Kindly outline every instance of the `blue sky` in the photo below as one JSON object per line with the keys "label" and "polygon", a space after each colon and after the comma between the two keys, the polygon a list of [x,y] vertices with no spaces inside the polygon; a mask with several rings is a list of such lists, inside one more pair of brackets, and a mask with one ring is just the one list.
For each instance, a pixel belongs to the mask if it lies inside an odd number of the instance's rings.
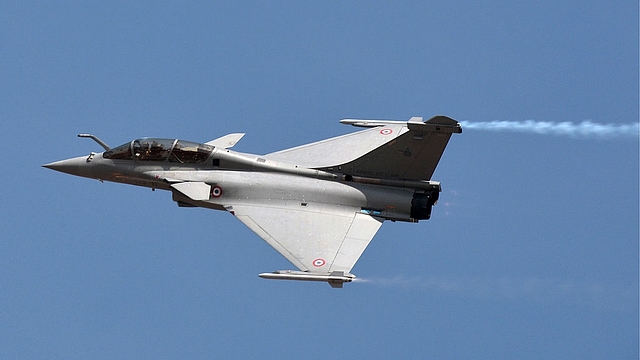
{"label": "blue sky", "polygon": [[93,141],[75,138],[77,133],[92,132],[112,146],[143,136],[173,137],[202,142],[233,132],[247,132],[236,151],[266,153],[357,130],[337,123],[342,118],[404,119],[442,114],[467,122],[510,121],[591,122],[618,126],[638,123],[638,2],[597,1],[567,2],[346,2],[48,2],[8,1],[0,12],[0,136],[5,150],[0,223],[0,358],[102,359],[125,358],[412,358],[463,359],[638,358],[638,135],[606,137],[469,130],[453,137],[434,176],[444,188],[431,220],[419,224],[385,223],[352,272],[364,280],[336,291],[325,284],[262,280],[256,274],[292,266],[228,213],[176,207],[169,193],[66,176],[40,167],[45,163],[101,150]]}

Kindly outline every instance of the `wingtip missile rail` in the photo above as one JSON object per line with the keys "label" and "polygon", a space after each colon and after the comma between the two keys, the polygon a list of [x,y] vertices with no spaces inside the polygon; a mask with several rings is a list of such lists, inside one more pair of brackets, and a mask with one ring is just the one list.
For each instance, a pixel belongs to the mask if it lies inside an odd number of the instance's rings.
{"label": "wingtip missile rail", "polygon": [[438,115],[424,122],[422,117],[411,117],[408,121],[386,120],[354,119],[344,119],[340,120],[340,123],[357,127],[367,128],[391,125],[405,124],[409,129],[419,131],[431,131],[449,133],[462,133],[462,127],[458,122],[446,116]]}
{"label": "wingtip missile rail", "polygon": [[330,273],[316,273],[288,270],[281,270],[269,273],[262,273],[258,276],[265,279],[285,280],[314,281],[328,282],[331,287],[336,288],[342,288],[344,282],[351,282],[355,279],[355,275],[347,273],[346,274],[342,271],[334,271]]}

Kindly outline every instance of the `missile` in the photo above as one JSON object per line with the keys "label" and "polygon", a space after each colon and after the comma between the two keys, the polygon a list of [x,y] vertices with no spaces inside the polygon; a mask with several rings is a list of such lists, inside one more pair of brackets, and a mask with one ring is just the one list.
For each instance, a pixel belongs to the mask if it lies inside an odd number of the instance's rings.
{"label": "missile", "polygon": [[340,123],[357,127],[376,127],[380,126],[389,125],[406,124],[406,121],[382,120],[376,120],[354,119],[341,119]]}
{"label": "missile", "polygon": [[262,273],[258,276],[265,279],[288,280],[311,281],[319,281],[328,282],[331,287],[338,288],[343,288],[343,283],[352,281],[355,279],[355,275],[341,271],[334,271],[330,273],[317,273],[289,270],[281,270],[269,273]]}
{"label": "missile", "polygon": [[[362,127],[366,128],[390,125],[406,125],[408,129],[417,131],[430,132],[457,133],[462,133],[462,127],[458,122],[445,116],[436,116],[423,123],[423,117],[413,117],[407,121],[387,120],[376,120],[354,119],[344,119],[340,120],[340,123],[350,125],[357,127]],[[422,138],[420,134],[415,134],[413,139],[420,139]]]}

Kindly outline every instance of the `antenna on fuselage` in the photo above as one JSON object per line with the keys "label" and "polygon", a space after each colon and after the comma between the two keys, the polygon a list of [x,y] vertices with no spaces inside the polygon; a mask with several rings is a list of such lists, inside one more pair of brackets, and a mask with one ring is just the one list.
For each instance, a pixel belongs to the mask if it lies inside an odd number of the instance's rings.
{"label": "antenna on fuselage", "polygon": [[105,151],[111,150],[111,148],[104,142],[97,137],[93,135],[89,134],[79,134],[76,136],[83,138],[90,138],[92,139],[105,149]]}

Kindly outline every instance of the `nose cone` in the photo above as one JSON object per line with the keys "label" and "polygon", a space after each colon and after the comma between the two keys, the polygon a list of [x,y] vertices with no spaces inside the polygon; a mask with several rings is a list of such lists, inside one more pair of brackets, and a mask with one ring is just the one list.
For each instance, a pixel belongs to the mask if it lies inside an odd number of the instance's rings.
{"label": "nose cone", "polygon": [[86,156],[83,156],[74,158],[58,161],[43,165],[43,167],[73,175],[86,177],[90,177],[90,162],[88,162]]}

